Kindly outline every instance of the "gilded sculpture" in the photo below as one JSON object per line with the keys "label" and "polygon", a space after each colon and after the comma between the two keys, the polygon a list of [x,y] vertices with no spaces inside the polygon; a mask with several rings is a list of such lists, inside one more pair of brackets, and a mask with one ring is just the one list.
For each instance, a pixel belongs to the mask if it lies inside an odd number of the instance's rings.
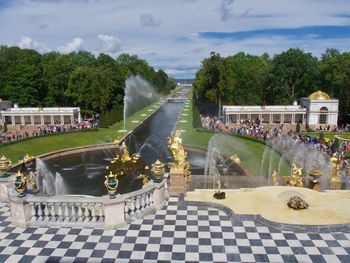
{"label": "gilded sculpture", "polygon": [[302,168],[297,166],[296,164],[293,164],[292,171],[291,170],[291,175],[288,180],[287,183],[288,186],[303,187],[304,185],[302,175]]}
{"label": "gilded sculpture", "polygon": [[172,154],[174,161],[169,163],[170,170],[170,174],[171,173],[183,174],[187,179],[190,178],[190,171],[189,173],[190,164],[187,160],[187,151],[186,153],[182,144],[181,133],[181,131],[177,130],[174,133],[173,131],[171,135],[168,139],[168,147]]}
{"label": "gilded sculpture", "polygon": [[332,190],[340,190],[341,188],[341,181],[339,177],[340,165],[340,157],[338,153],[334,153],[330,159],[332,167],[331,169],[330,188]]}

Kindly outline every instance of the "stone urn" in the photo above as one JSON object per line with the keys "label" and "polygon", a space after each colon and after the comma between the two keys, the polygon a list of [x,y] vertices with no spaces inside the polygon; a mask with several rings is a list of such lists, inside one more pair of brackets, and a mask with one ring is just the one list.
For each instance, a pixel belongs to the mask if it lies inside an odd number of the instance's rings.
{"label": "stone urn", "polygon": [[23,197],[26,195],[27,189],[27,177],[23,175],[19,170],[15,176],[15,181],[14,179],[13,185],[15,189],[18,194],[18,197],[22,198]]}
{"label": "stone urn", "polygon": [[111,198],[115,198],[115,195],[117,191],[118,183],[117,175],[112,173],[112,171],[109,172],[111,173],[107,176],[105,176],[105,180],[104,183],[110,197]]}
{"label": "stone urn", "polygon": [[10,169],[12,164],[11,160],[7,159],[4,155],[0,158],[0,178],[3,177],[7,176],[7,173]]}
{"label": "stone urn", "polygon": [[164,176],[165,170],[165,164],[163,163],[158,159],[157,161],[152,164],[151,172],[154,177],[154,182],[159,183],[160,183],[163,176]]}

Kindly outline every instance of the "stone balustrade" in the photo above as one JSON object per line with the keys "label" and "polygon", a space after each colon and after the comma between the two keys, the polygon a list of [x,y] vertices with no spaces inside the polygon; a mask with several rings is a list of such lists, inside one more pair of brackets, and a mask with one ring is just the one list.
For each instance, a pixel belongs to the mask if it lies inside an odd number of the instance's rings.
{"label": "stone balustrade", "polygon": [[102,227],[104,221],[103,202],[103,198],[99,197],[71,196],[58,196],[54,197],[29,197],[27,201],[30,207],[31,215],[30,226],[67,226],[71,227],[78,226],[82,224],[87,227]]}
{"label": "stone balustrade", "polygon": [[121,195],[117,195],[116,198],[111,199],[107,196],[100,197],[73,195],[69,195],[48,197],[29,195],[23,198],[19,198],[16,196],[10,196],[11,214],[13,224],[21,227],[33,226],[50,227],[80,227],[103,228],[116,228],[127,224],[135,220],[141,219],[145,216],[163,208],[166,202],[166,179],[160,183],[150,182],[142,189],[129,193]]}

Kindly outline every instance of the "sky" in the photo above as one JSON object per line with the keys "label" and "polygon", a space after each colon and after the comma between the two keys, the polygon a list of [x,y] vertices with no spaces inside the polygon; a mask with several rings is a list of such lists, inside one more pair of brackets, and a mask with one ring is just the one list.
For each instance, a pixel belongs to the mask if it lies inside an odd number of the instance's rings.
{"label": "sky", "polygon": [[64,53],[87,50],[97,55],[103,52],[115,57],[122,53],[135,54],[148,61],[150,65],[158,69],[162,69],[175,78],[193,78],[203,59],[209,56],[212,51],[218,52],[223,56],[231,55],[241,51],[252,54],[261,55],[266,52],[271,56],[291,48],[299,48],[318,57],[328,48],[336,48],[342,51],[350,51],[350,0],[0,0],[0,45],[16,46],[35,49],[42,53],[52,51]]}

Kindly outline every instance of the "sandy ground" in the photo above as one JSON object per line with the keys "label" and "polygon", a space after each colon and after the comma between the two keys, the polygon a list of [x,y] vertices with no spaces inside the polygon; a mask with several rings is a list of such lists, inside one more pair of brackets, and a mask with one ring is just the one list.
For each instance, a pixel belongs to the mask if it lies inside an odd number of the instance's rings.
{"label": "sandy ground", "polygon": [[[312,225],[337,224],[350,223],[350,191],[333,191],[319,192],[304,188],[280,186],[269,186],[271,187],[246,188],[231,190],[225,189],[226,199],[222,200],[218,200],[213,197],[215,190],[199,189],[187,193],[185,200],[190,201],[200,201],[217,203],[229,207],[235,214],[259,214],[269,220],[281,223]],[[309,204],[309,208],[305,210],[294,210],[288,207],[287,203],[290,197],[296,195],[300,196]]]}

